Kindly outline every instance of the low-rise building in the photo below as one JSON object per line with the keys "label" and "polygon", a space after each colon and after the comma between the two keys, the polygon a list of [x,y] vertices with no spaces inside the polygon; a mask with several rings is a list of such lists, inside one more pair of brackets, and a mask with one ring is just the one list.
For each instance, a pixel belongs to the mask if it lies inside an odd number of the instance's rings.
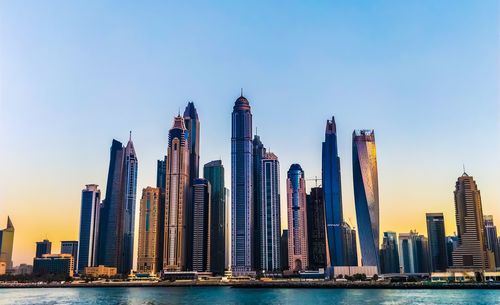
{"label": "low-rise building", "polygon": [[356,274],[364,274],[369,278],[373,277],[376,274],[378,274],[378,270],[377,266],[335,266],[334,268],[334,272],[335,276],[339,275],[348,276],[352,276]]}
{"label": "low-rise building", "polygon": [[107,267],[103,265],[98,265],[100,266],[92,267],[85,267],[84,272],[85,275],[95,277],[95,278],[102,277],[111,277],[116,275],[117,273],[117,268],[115,267]]}
{"label": "low-rise building", "polygon": [[63,274],[72,277],[74,272],[74,257],[70,254],[43,254],[42,257],[34,257],[33,272],[35,275],[58,274],[56,275]]}
{"label": "low-rise building", "polygon": [[7,263],[3,261],[0,261],[0,275],[2,275],[6,274],[7,270]]}

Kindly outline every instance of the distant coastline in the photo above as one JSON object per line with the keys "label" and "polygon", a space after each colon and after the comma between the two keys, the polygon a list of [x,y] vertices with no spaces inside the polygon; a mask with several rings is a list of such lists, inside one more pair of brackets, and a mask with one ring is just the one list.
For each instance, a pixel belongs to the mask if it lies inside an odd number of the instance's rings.
{"label": "distant coastline", "polygon": [[232,283],[216,282],[201,282],[121,282],[77,283],[45,283],[41,284],[35,283],[0,283],[0,289],[5,288],[129,288],[152,287],[164,288],[169,287],[225,287],[251,289],[286,289],[293,288],[302,289],[306,288],[323,289],[407,289],[411,290],[418,289],[491,289],[500,290],[500,284],[496,283],[399,283],[393,283],[353,282],[349,283],[341,282],[322,282],[318,281],[308,282],[309,281],[265,282],[253,281]]}

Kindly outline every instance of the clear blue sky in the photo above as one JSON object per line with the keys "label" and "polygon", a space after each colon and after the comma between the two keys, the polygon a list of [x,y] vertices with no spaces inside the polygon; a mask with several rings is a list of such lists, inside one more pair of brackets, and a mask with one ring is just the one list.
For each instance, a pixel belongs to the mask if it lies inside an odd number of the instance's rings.
{"label": "clear blue sky", "polygon": [[[484,213],[493,213],[500,225],[500,122],[499,91],[500,45],[499,2],[495,0],[473,1],[345,1],[205,1],[184,3],[161,1],[0,1],[0,161],[0,228],[10,214],[16,227],[14,262],[29,262],[33,254],[35,241],[47,237],[54,241],[77,238],[81,188],[88,183],[96,183],[105,188],[110,143],[114,137],[125,142],[131,129],[140,164],[138,189],[155,184],[155,161],[165,155],[168,131],[174,116],[190,99],[196,103],[202,124],[201,145],[202,163],[222,157],[229,174],[230,148],[230,112],[242,86],[251,104],[254,120],[263,141],[280,159],[283,180],[290,163],[300,162],[308,177],[320,176],[321,143],[326,120],[334,114],[337,120],[342,168],[345,214],[355,222],[352,191],[351,134],[354,128],[375,128],[378,150],[382,231],[391,229],[400,232],[415,228],[425,234],[425,212],[445,212],[448,233],[453,232],[453,188],[463,164],[476,179],[482,192]],[[282,182],[283,205],[286,193]]]}

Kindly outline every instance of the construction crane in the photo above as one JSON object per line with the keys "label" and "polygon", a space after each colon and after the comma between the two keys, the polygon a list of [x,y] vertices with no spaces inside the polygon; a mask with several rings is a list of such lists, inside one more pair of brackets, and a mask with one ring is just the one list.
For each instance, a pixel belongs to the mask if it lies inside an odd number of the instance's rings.
{"label": "construction crane", "polygon": [[[315,178],[308,178],[304,180],[307,181],[315,181],[315,186],[318,187],[318,180],[321,181],[322,181],[322,179],[317,177],[316,175]],[[319,186],[321,186],[320,184]]]}

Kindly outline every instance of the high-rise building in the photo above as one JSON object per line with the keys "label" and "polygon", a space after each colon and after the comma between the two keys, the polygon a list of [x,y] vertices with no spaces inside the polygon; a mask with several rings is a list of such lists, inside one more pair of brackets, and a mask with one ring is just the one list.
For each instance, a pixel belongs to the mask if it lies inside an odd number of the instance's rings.
{"label": "high-rise building", "polygon": [[376,152],[375,135],[373,130],[355,130],[353,133],[353,176],[356,213],[361,252],[363,266],[377,266],[380,273],[379,252],[379,204],[378,181],[378,176]]}
{"label": "high-rise building", "polygon": [[217,275],[223,275],[225,267],[226,244],[226,234],[227,230],[226,217],[226,200],[224,174],[224,168],[221,160],[215,160],[204,165],[204,178],[207,179],[211,186],[210,213],[211,217],[210,222],[210,238],[211,242],[210,249],[210,271]]}
{"label": "high-rise building", "polygon": [[99,233],[98,265],[103,265],[111,267],[116,267],[119,273],[124,275],[129,273],[132,270],[133,256],[135,209],[137,178],[138,162],[133,143],[130,136],[127,146],[123,147],[121,142],[113,140],[111,148],[110,162],[106,190],[106,196],[101,209]]}
{"label": "high-rise building", "polygon": [[285,270],[289,270],[288,259],[288,232],[290,232],[286,229],[282,231],[281,240],[281,254],[281,262],[282,266],[281,267],[283,271]]}
{"label": "high-rise building", "polygon": [[52,244],[49,240],[45,239],[44,240],[40,242],[36,242],[36,252],[35,257],[37,258],[41,258],[43,255],[47,254],[51,254],[51,248]]}
{"label": "high-rise building", "polygon": [[338,153],[336,127],[334,116],[331,120],[327,120],[325,134],[325,140],[322,144],[322,180],[324,196],[326,228],[327,252],[328,261],[327,263],[329,267],[338,266],[343,266],[348,265],[345,255],[345,249],[342,226],[344,221],[343,214],[341,187],[340,160]]}
{"label": "high-rise building", "polygon": [[193,271],[202,272],[210,271],[211,253],[211,222],[210,224],[211,216],[211,187],[208,180],[199,178],[194,181],[192,186],[194,207],[193,214],[193,242],[192,269]]}
{"label": "high-rise building", "polygon": [[12,269],[13,267],[12,257],[13,249],[14,234],[15,230],[10,217],[7,217],[7,224],[6,228],[0,231],[0,262],[6,262],[6,269]]}
{"label": "high-rise building", "polygon": [[252,125],[252,119],[251,108],[247,99],[241,95],[235,102],[232,114],[231,162],[231,244],[231,257],[232,271],[237,274],[253,271],[253,237],[254,229],[253,225],[254,219],[253,202],[253,164]]}
{"label": "high-rise building", "polygon": [[320,187],[311,188],[310,194],[306,196],[307,206],[307,221],[308,245],[309,267],[310,270],[317,270],[325,267],[327,263],[326,247],[325,210],[325,205],[323,199],[323,189]]}
{"label": "high-rise building", "polygon": [[343,248],[344,252],[343,257],[344,255],[344,262],[345,266],[358,266],[357,247],[356,230],[350,226],[347,222],[343,222],[342,227]]}
{"label": "high-rise building", "polygon": [[452,254],[454,250],[458,247],[458,236],[454,235],[456,236],[448,236],[446,237],[447,249],[447,258],[448,268],[452,268],[453,266],[453,256]]}
{"label": "high-rise building", "polygon": [[186,234],[186,221],[189,221],[186,214],[186,208],[189,190],[189,154],[188,133],[185,126],[183,117],[177,116],[174,120],[173,126],[169,132],[166,173],[165,210],[165,221],[164,234],[163,269],[169,271],[183,271],[187,269],[186,245],[187,241]]}
{"label": "high-rise building", "polygon": [[163,216],[164,216],[161,199],[161,189],[159,188],[148,187],[143,189],[140,204],[138,247],[137,270],[138,272],[143,273],[156,274],[162,269],[162,245],[163,239],[162,224],[164,220]]}
{"label": "high-rise building", "polygon": [[491,261],[492,255],[488,253],[484,222],[482,208],[480,192],[473,178],[465,173],[457,180],[454,193],[457,231],[458,239],[458,246],[453,252],[453,269],[462,269],[475,270],[479,271],[492,269],[492,262],[494,268],[494,262]]}
{"label": "high-rise building", "polygon": [[193,263],[193,239],[194,233],[193,222],[194,204],[192,196],[193,195],[192,188],[195,179],[199,178],[200,138],[200,124],[197,112],[193,102],[189,102],[185,109],[183,117],[188,135],[187,139],[189,154],[189,182],[188,189],[189,189],[185,206],[185,214],[187,220],[186,225],[185,243],[186,249],[185,251],[186,255],[186,270],[193,270],[192,261]]}
{"label": "high-rise building", "polygon": [[395,232],[389,232],[384,232],[382,246],[380,251],[380,255],[381,269],[382,274],[400,273],[399,254],[398,249],[397,236]]}
{"label": "high-rise building", "polygon": [[444,218],[443,213],[427,213],[426,216],[427,229],[427,233],[429,244],[429,252],[430,266],[431,272],[445,272],[448,268],[447,245],[446,240]]}
{"label": "high-rise building", "polygon": [[487,249],[494,254],[495,262],[495,266],[496,268],[500,267],[500,252],[498,240],[497,229],[494,223],[493,219],[493,215],[486,215],[484,216],[484,220],[486,239]]}
{"label": "high-rise building", "polygon": [[399,233],[399,243],[400,265],[402,273],[425,273],[429,272],[428,259],[429,254],[428,251],[427,239],[423,235],[419,235],[416,231],[411,231],[408,233]]}
{"label": "high-rise building", "polygon": [[225,265],[225,270],[230,270],[232,265],[231,258],[232,254],[231,233],[231,213],[232,213],[230,201],[231,199],[231,193],[229,189],[228,188],[224,188],[225,208],[225,262],[224,267]]}
{"label": "high-rise building", "polygon": [[78,257],[75,257],[76,273],[83,273],[85,268],[85,267],[94,266],[97,264],[97,258],[99,246],[98,244],[99,240],[99,221],[101,209],[101,193],[96,184],[88,184],[82,191],[80,222]]}
{"label": "high-rise building", "polygon": [[160,188],[162,194],[163,193],[164,195],[166,183],[166,156],[164,160],[157,160],[157,178],[156,187],[159,188]]}
{"label": "high-rise building", "polygon": [[74,261],[75,271],[76,273],[77,266],[76,261],[78,257],[78,241],[61,241],[61,248],[60,253],[63,254],[68,254],[72,255]]}
{"label": "high-rise building", "polygon": [[267,271],[281,271],[281,265],[280,245],[281,235],[280,200],[280,173],[278,157],[274,153],[267,152],[260,161],[261,167],[259,174],[261,177],[259,181],[261,186],[260,191],[261,198],[260,203],[260,219],[258,219],[260,231],[260,234],[255,236],[261,237],[255,241],[259,246],[258,250],[260,259],[259,265],[256,268]]}
{"label": "high-rise building", "polygon": [[292,164],[287,175],[287,195],[288,217],[288,228],[289,232],[288,245],[288,262],[290,270],[295,271],[307,270],[309,265],[308,252],[307,229],[306,195],[305,186],[304,172],[299,164]]}
{"label": "high-rise building", "polygon": [[253,222],[254,228],[253,232],[254,248],[253,252],[254,266],[255,270],[264,270],[266,263],[263,261],[267,259],[264,255],[265,250],[262,244],[265,233],[264,230],[263,215],[265,212],[263,209],[263,200],[262,195],[263,191],[262,178],[262,161],[266,153],[266,150],[258,135],[255,135],[252,142],[253,148],[253,209],[254,217]]}

